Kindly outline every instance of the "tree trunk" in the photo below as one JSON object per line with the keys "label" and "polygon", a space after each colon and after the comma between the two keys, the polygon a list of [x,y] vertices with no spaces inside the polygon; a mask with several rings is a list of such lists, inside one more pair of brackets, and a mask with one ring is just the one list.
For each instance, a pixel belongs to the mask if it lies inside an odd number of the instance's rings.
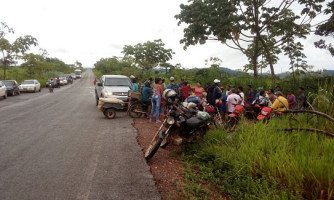
{"label": "tree trunk", "polygon": [[252,62],[254,74],[254,78],[257,78],[258,76],[258,53],[259,55],[258,50],[258,40],[256,36],[254,40],[255,44],[254,45],[254,52],[252,60],[253,64]]}
{"label": "tree trunk", "polygon": [[3,66],[4,68],[4,75],[3,79],[6,80],[6,71],[7,67],[5,62]]}
{"label": "tree trunk", "polygon": [[265,55],[267,59],[270,66],[270,68],[272,80],[274,82],[276,81],[276,77],[273,64],[272,58],[270,54],[270,52],[267,45],[262,37],[261,38],[259,31],[257,34],[259,35],[259,39],[261,43],[264,48],[265,52]]}

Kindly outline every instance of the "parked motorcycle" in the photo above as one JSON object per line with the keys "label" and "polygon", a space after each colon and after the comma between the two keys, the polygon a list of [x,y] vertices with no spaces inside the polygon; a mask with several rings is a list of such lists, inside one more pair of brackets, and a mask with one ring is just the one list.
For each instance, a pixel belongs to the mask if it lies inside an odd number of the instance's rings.
{"label": "parked motorcycle", "polygon": [[128,112],[130,116],[130,117],[135,118],[139,118],[143,116],[143,115],[147,115],[148,113],[149,105],[146,104],[140,101],[135,101],[137,102],[132,102],[130,107],[129,108]]}
{"label": "parked motorcycle", "polygon": [[233,113],[228,114],[227,119],[224,125],[224,129],[229,132],[234,130],[235,129],[237,124],[239,123],[241,114],[244,112],[244,106],[240,105],[235,105],[235,109],[234,109]]}
{"label": "parked motorcycle", "polygon": [[197,111],[193,109],[186,108],[179,104],[175,98],[176,96],[176,92],[172,90],[165,91],[163,96],[166,100],[168,105],[168,110],[166,114],[166,117],[162,124],[154,136],[150,144],[145,152],[145,158],[148,160],[154,156],[154,155],[160,147],[164,147],[168,144],[174,141],[177,145],[184,143],[191,142],[202,136],[208,131],[211,120],[210,115],[206,112]]}

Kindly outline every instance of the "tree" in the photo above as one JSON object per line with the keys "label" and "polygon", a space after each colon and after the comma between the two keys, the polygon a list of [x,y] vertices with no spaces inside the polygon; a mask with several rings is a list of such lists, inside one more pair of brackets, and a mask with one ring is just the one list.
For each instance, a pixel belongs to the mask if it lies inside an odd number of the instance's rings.
{"label": "tree", "polygon": [[131,58],[139,68],[146,71],[150,70],[160,65],[160,64],[164,64],[171,60],[174,53],[171,49],[166,49],[164,44],[161,39],[160,39],[152,41],[148,41],[144,43],[139,43],[133,46],[129,45],[124,46],[123,49],[122,54],[123,52],[125,58]]}
{"label": "tree", "polygon": [[38,46],[37,39],[30,35],[21,36],[16,39],[12,43],[6,38],[5,37],[9,34],[13,34],[14,30],[8,26],[5,22],[1,22],[0,25],[0,50],[2,58],[1,61],[2,66],[3,64],[4,72],[4,79],[6,79],[6,73],[7,67],[14,63],[16,59],[20,58],[29,50],[31,46]]}
{"label": "tree", "polygon": [[[263,55],[265,61],[269,64],[272,77],[275,80],[275,74],[274,65],[277,61],[277,54],[281,53],[281,47],[291,40],[298,38],[305,38],[310,32],[311,22],[321,10],[322,6],[321,3],[325,0],[283,0],[279,1],[263,0],[190,0],[188,5],[180,4],[181,12],[174,17],[179,20],[178,25],[184,23],[188,25],[184,30],[184,37],[180,42],[184,44],[186,49],[189,45],[203,44],[208,40],[218,40],[229,47],[240,51],[250,59],[255,78],[258,74],[258,58]],[[296,11],[292,10],[293,7],[302,8],[301,14]]]}
{"label": "tree", "polygon": [[[324,36],[332,36],[333,38],[334,28],[334,1],[331,1],[331,2],[327,4],[327,8],[326,8],[324,13],[328,15],[330,14],[331,16],[317,27],[315,34],[317,35]],[[317,48],[326,49],[330,52],[333,57],[334,55],[334,48],[332,44],[326,44],[325,40],[322,39],[314,43]]]}

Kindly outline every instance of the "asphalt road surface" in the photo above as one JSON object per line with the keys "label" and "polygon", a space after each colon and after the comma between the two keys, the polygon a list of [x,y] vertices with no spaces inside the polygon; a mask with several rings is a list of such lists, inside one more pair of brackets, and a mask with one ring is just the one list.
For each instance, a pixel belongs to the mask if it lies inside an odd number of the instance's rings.
{"label": "asphalt road surface", "polygon": [[0,200],[17,200],[78,199],[161,199],[155,185],[151,174],[136,140],[136,132],[131,124],[132,120],[124,113],[120,113],[116,119],[110,120],[105,119],[102,113],[95,106],[93,83],[93,75],[91,71],[87,71],[84,77],[80,80],[76,80],[74,84],[58,89],[53,93],[49,93],[46,89],[40,93],[32,94],[23,94],[0,101]]}

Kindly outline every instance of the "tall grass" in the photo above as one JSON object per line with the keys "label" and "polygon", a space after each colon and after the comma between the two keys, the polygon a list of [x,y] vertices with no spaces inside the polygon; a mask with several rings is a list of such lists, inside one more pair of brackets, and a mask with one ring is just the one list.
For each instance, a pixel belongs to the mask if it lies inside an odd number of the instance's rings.
{"label": "tall grass", "polygon": [[234,136],[230,136],[219,130],[214,131],[206,135],[204,141],[186,147],[185,158],[187,162],[200,169],[200,177],[218,187],[221,193],[226,193],[233,199],[334,199],[334,140],[325,137],[310,133],[302,132],[286,133],[277,131],[277,128],[284,127],[288,124],[288,118],[272,120],[268,125],[261,123],[253,125],[242,124],[240,129]]}

